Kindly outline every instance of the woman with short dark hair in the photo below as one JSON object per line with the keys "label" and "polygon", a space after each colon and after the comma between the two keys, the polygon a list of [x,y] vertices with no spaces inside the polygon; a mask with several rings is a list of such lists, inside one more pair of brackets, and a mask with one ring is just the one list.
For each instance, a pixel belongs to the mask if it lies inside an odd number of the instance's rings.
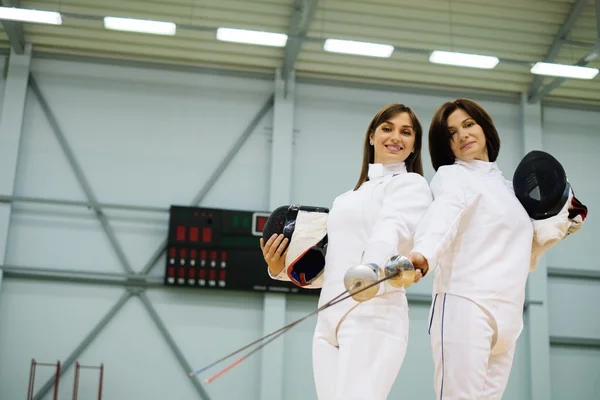
{"label": "woman with short dark hair", "polygon": [[505,178],[496,163],[500,148],[500,139],[491,117],[479,104],[466,98],[443,104],[436,112],[430,125],[429,146],[432,162],[436,173],[430,185],[435,199],[416,232],[414,249],[407,257],[422,270],[435,269],[433,300],[430,313],[429,331],[435,367],[434,383],[437,399],[500,399],[506,387],[512,365],[517,340],[523,328],[523,309],[527,279],[530,267],[533,233],[532,221],[514,194],[511,182]]}

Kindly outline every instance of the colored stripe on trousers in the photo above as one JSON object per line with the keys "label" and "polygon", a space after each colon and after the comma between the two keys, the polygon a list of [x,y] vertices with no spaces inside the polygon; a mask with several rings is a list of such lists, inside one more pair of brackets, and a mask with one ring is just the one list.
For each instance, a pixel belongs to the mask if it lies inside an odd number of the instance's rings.
{"label": "colored stripe on trousers", "polygon": [[446,299],[446,295],[444,292],[444,297],[442,307],[441,331],[441,346],[442,368],[442,375],[441,382],[440,395],[440,399],[443,399],[443,395],[444,375],[445,366],[444,361],[444,338],[443,334],[444,328],[445,306]]}

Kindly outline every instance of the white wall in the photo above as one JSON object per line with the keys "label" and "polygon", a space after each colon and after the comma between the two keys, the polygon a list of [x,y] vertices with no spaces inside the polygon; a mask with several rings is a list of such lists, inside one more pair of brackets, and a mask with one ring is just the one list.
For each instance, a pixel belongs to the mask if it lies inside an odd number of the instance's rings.
{"label": "white wall", "polygon": [[553,347],[551,351],[551,370],[552,378],[551,383],[552,399],[570,399],[593,400],[597,399],[600,392],[600,381],[599,377],[600,365],[600,350],[596,348],[589,348]]}
{"label": "white wall", "polygon": [[549,107],[544,110],[543,124],[544,134],[544,149],[554,155],[564,166],[577,197],[590,209],[589,216],[584,229],[575,237],[565,240],[561,247],[551,250],[548,257],[548,264],[555,267],[574,268],[600,271],[600,262],[590,256],[590,248],[594,246],[597,238],[600,234],[600,217],[597,211],[600,207],[600,186],[596,184],[598,178],[595,172],[600,166],[600,133],[598,128],[600,124],[600,112],[584,111]]}
{"label": "white wall", "polygon": [[[589,214],[584,228],[573,237],[568,237],[560,246],[550,251],[547,257],[549,267],[553,267],[600,272],[600,264],[595,253],[595,248],[600,231],[600,189],[596,172],[600,167],[600,159],[598,155],[600,148],[600,112],[586,111],[548,107],[544,111],[544,148],[557,157],[566,169],[577,198],[589,208]],[[597,305],[600,304],[600,279],[550,278],[548,288],[548,296],[550,311],[550,332],[552,336],[600,340],[600,319]],[[559,398],[596,399],[600,390],[600,349],[557,346],[552,346],[551,351],[552,392]],[[576,379],[581,384],[571,385],[572,379]],[[577,377],[574,371],[579,371]]]}
{"label": "white wall", "polygon": [[[86,64],[32,60],[33,73],[99,201],[162,207],[189,203],[270,94],[274,82],[247,79]],[[426,136],[433,111],[450,97],[297,84],[293,165],[292,202],[330,206],[335,196],[354,187],[360,169],[363,134],[374,113],[386,103],[401,102],[412,105],[421,119]],[[3,279],[0,296],[0,399],[25,396],[31,357],[48,362],[64,359],[124,292],[122,288]],[[105,398],[184,399],[198,398],[194,390],[138,299],[133,297],[79,359],[84,364],[106,364]],[[188,361],[195,369],[262,335],[263,304],[261,294],[239,293],[222,294],[149,288],[148,295]],[[96,217],[87,209],[25,204],[14,205],[6,264],[25,266],[111,272],[123,271]],[[86,200],[35,96],[29,91],[17,175],[16,195],[63,199]],[[268,203],[271,134],[273,114],[269,111],[201,205],[264,211]],[[411,304],[410,347],[391,397],[433,399],[431,355],[427,333],[428,304]],[[106,212],[133,270],[139,271],[167,233],[168,213]],[[310,348],[314,317],[292,330],[285,338],[285,399],[314,399]],[[568,130],[585,143],[570,144],[567,168],[579,173],[571,179],[579,196],[590,205],[598,197],[588,167],[598,163],[592,148],[600,148],[594,128],[598,126],[598,113],[581,113],[575,128],[570,124]],[[476,99],[484,105],[496,122],[503,143],[498,164],[509,179],[523,153],[519,104]],[[259,399],[260,355],[255,355],[212,384],[205,387],[213,399]],[[594,263],[589,242],[599,228],[592,215],[584,230],[552,252],[549,265],[583,268],[582,263]],[[520,340],[506,398],[527,399],[529,391],[527,329]],[[545,148],[565,154],[564,137],[551,127],[575,117],[545,111]],[[289,322],[315,309],[316,297],[288,297],[287,318]],[[598,324],[580,319],[569,336],[597,334]],[[580,290],[581,284],[570,292],[578,298],[578,311],[597,294]],[[61,380],[61,396],[68,399],[72,386],[71,371]],[[431,294],[431,280],[410,288],[409,294]],[[565,353],[574,366],[592,365],[575,352]],[[433,176],[425,137],[423,155],[426,178]],[[553,374],[564,372],[556,362],[564,355],[552,352]],[[594,382],[578,380],[581,393],[591,393]],[[95,381],[91,377],[81,388],[81,393],[93,393]],[[51,374],[40,369],[35,384],[39,388]],[[553,332],[566,320],[551,319]],[[163,258],[151,273],[162,275]],[[550,308],[560,310],[562,305],[551,297]],[[577,249],[577,262],[569,255]]]}
{"label": "white wall", "polygon": [[[167,207],[172,204],[188,204],[271,93],[269,82],[234,79],[44,61],[32,63],[32,72],[98,199],[104,202]],[[4,279],[0,296],[0,398],[17,398],[26,395],[30,359],[52,362],[66,357],[116,301],[123,289],[80,285],[44,283]],[[195,398],[192,386],[137,298],[132,298],[80,358],[82,364],[106,364],[105,398],[164,398],[174,393],[177,398]],[[90,271],[124,272],[96,217],[89,210],[65,207],[16,204],[14,208],[6,264]],[[158,289],[148,292],[160,315],[191,364],[198,368],[262,334],[262,300],[259,294],[231,294],[223,297],[206,293]],[[17,176],[16,195],[59,199],[86,200],[35,96],[29,91]],[[271,116],[266,116],[201,205],[266,210]],[[168,213],[106,212],[133,270],[139,271],[167,233]],[[259,392],[255,373],[260,357],[255,357],[206,389],[217,398],[256,398]],[[72,386],[72,375],[65,375],[61,385],[61,396],[67,396]],[[162,275],[162,257],[152,273]],[[44,372],[40,371],[35,385],[44,384]]]}

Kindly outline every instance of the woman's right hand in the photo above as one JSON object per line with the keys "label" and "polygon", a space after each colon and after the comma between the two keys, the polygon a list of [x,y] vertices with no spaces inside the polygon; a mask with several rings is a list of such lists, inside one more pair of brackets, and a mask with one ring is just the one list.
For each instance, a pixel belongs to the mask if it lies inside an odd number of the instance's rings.
{"label": "woman's right hand", "polygon": [[276,276],[285,268],[285,259],[287,252],[288,239],[282,234],[277,235],[275,234],[270,237],[266,243],[264,242],[263,238],[260,238],[260,246],[265,260],[271,273]]}
{"label": "woman's right hand", "polygon": [[412,264],[417,269],[422,273],[416,275],[415,283],[417,282],[428,272],[429,268],[428,262],[426,258],[421,254],[416,252],[412,252],[407,255],[407,257]]}

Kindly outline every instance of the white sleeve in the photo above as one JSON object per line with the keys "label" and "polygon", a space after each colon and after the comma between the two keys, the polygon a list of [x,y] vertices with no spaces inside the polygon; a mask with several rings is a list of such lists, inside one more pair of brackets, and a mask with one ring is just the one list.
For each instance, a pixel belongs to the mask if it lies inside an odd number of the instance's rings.
{"label": "white sleeve", "polygon": [[412,251],[422,254],[429,264],[429,273],[435,269],[440,255],[451,246],[457,234],[460,221],[465,212],[476,200],[478,196],[469,190],[463,173],[450,166],[440,168],[432,180],[431,185],[434,200],[420,224],[415,234],[415,245]]}
{"label": "white sleeve", "polygon": [[567,201],[559,213],[552,217],[541,220],[532,220],[533,230],[533,235],[531,260],[529,272],[533,272],[537,267],[541,256],[559,242],[572,233],[576,232],[581,228],[584,219],[579,216],[573,219],[569,218],[569,212],[573,199],[573,192],[571,189]]}
{"label": "white sleeve", "polygon": [[278,275],[274,275],[268,267],[267,265],[267,270],[268,274],[271,279],[283,281],[287,281],[291,282],[291,279],[288,277],[286,267],[283,268]]}
{"label": "white sleeve", "polygon": [[388,257],[396,254],[399,243],[412,240],[416,227],[432,201],[431,191],[425,178],[415,173],[405,173],[392,178],[385,189],[383,203],[375,222],[362,259],[362,263],[372,263],[378,265],[382,265]]}

